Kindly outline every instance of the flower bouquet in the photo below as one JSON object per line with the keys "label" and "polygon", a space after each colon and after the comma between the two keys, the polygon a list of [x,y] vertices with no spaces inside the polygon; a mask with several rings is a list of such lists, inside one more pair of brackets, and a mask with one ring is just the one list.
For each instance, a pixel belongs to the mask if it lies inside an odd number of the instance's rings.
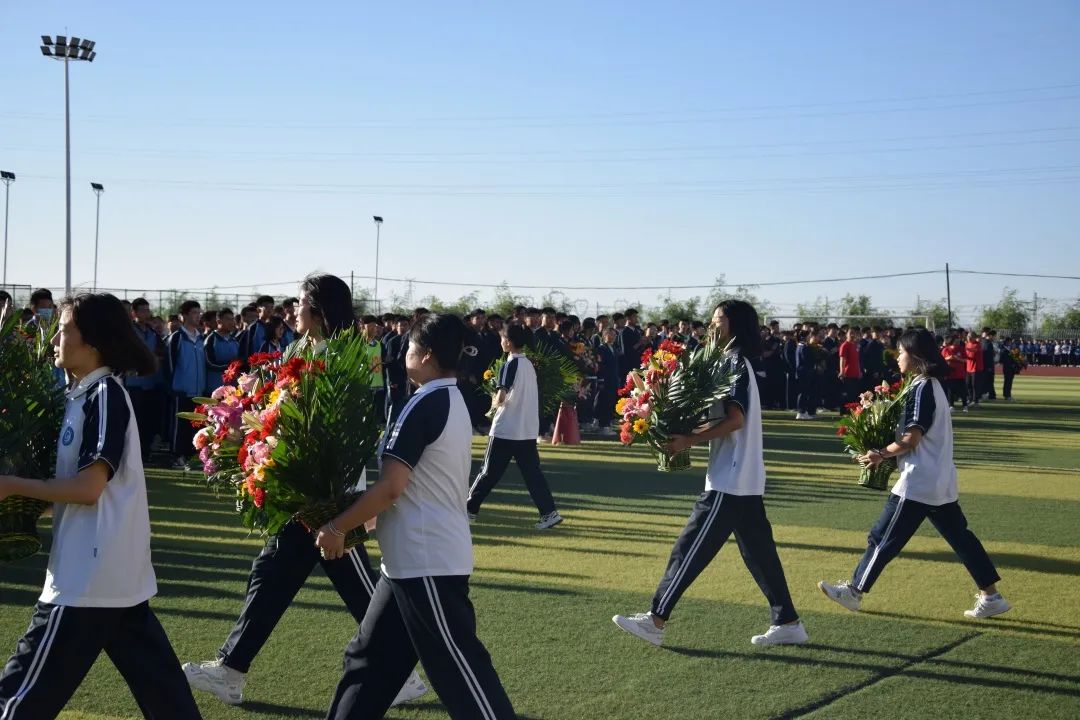
{"label": "flower bouquet", "polygon": [[[64,393],[56,381],[50,356],[51,328],[41,331],[34,326],[29,330],[22,327],[17,314],[7,319],[0,317],[0,473],[35,478],[48,478],[54,474],[59,434],[64,412]],[[0,502],[0,561],[12,561],[32,556],[40,549],[41,543],[35,524],[49,504],[43,501],[19,496],[10,496]]]}
{"label": "flower bouquet", "polygon": [[[860,395],[859,400],[845,405],[850,414],[841,417],[837,425],[836,434],[842,439],[847,453],[854,457],[863,455],[871,450],[881,449],[895,440],[910,381],[901,381],[891,385],[884,383]],[[886,490],[890,476],[897,467],[896,458],[886,458],[877,467],[861,466],[858,484],[875,490]]]}
{"label": "flower bouquet", "polygon": [[729,349],[711,341],[694,351],[688,351],[683,344],[665,339],[654,353],[650,348],[643,353],[640,369],[628,373],[626,385],[618,391],[620,397],[615,412],[623,418],[619,440],[629,446],[641,441],[648,443],[657,454],[658,470],[668,472],[689,469],[690,455],[688,449],[671,456],[663,449],[672,435],[688,435],[706,422],[713,406],[729,394],[740,373],[730,361]]}
{"label": "flower bouquet", "polygon": [[[523,353],[532,364],[536,373],[539,411],[541,417],[554,416],[563,402],[575,402],[582,375],[576,363],[552,346],[540,341],[535,347],[526,348]],[[498,376],[508,357],[500,356],[484,373],[480,388],[483,393],[494,396],[498,390]],[[495,415],[493,409],[488,416]]]}
{"label": "flower bouquet", "polygon": [[1028,364],[1027,359],[1023,352],[1018,348],[1011,348],[1009,353],[1015,367],[1015,372],[1018,374],[1022,372],[1026,369]]}
{"label": "flower bouquet", "polygon": [[[367,461],[376,453],[380,425],[370,389],[372,372],[365,340],[353,331],[344,332],[313,349],[306,338],[290,346],[284,353],[261,353],[249,357],[249,372],[240,374],[241,362],[233,362],[222,376],[227,384],[215,390],[210,398],[198,398],[196,412],[180,414],[198,429],[193,441],[209,483],[234,491],[242,525],[267,535],[276,533],[293,518],[315,531],[349,505],[364,488],[357,488]],[[348,535],[345,546],[352,547],[366,538],[362,527]]]}

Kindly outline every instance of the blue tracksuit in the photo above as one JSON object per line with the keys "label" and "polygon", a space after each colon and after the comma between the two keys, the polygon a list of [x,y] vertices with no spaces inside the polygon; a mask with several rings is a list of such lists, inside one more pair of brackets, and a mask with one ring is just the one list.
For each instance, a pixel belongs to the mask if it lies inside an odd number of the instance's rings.
{"label": "blue tracksuit", "polygon": [[205,337],[205,352],[207,372],[207,382],[206,393],[211,393],[223,384],[222,374],[231,362],[239,358],[239,352],[240,344],[235,335],[223,335],[218,332],[214,332]]}
{"label": "blue tracksuit", "polygon": [[206,359],[202,335],[191,336],[183,328],[168,337],[166,358],[171,379],[170,388],[174,394],[190,397],[200,396],[205,390],[207,381]]}

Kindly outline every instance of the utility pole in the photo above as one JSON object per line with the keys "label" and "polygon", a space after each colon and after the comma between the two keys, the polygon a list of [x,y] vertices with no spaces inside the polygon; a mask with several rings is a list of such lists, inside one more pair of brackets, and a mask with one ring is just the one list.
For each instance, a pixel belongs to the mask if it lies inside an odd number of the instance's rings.
{"label": "utility pole", "polygon": [[949,329],[954,327],[951,305],[951,287],[950,278],[949,265],[947,262],[945,268],[947,292],[947,303],[948,321]]}
{"label": "utility pole", "polygon": [[1035,292],[1033,297],[1032,310],[1032,335],[1038,332],[1037,316],[1038,310],[1038,294],[1039,293]]}

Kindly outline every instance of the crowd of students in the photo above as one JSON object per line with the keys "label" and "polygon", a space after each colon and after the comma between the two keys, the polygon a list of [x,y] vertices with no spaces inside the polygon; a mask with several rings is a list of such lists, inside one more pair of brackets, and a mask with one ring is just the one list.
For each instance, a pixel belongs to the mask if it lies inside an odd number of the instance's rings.
{"label": "crowd of students", "polygon": [[[677,337],[691,346],[702,341],[706,328],[689,323],[640,327],[635,311],[584,321],[526,307],[505,320],[476,311],[468,319],[418,310],[415,317],[354,318],[348,286],[336,276],[308,277],[290,319],[282,306],[282,323],[315,353],[326,337],[360,326],[382,383],[372,389],[398,395],[379,452],[379,476],[355,502],[315,531],[293,521],[270,539],[252,566],[242,611],[215,659],[181,666],[148,602],[158,590],[150,557],[150,528],[133,376],[154,378],[155,354],[163,355],[169,370],[162,387],[182,397],[213,382],[206,346],[280,342],[271,298],[236,330],[221,309],[203,335],[201,307],[185,302],[178,329],[163,339],[147,323],[148,307],[136,299],[129,309],[111,295],[85,295],[62,303],[54,363],[71,379],[55,480],[0,476],[0,499],[19,494],[55,503],[52,546],[45,585],[28,629],[0,676],[0,719],[55,718],[103,649],[117,666],[147,717],[199,718],[188,684],[232,704],[242,703],[247,671],[316,563],[321,563],[359,627],[348,647],[328,718],[379,718],[391,706],[427,692],[413,668],[419,660],[452,718],[510,719],[516,713],[477,631],[468,588],[474,557],[469,526],[511,459],[519,463],[541,518],[538,531],[561,523],[535,451],[540,424],[536,376],[524,349],[542,339],[572,354],[591,329],[599,344],[596,383],[602,388],[604,358],[620,370],[635,366],[638,353],[661,337]],[[699,443],[710,447],[705,487],[672,551],[648,612],[612,618],[619,628],[654,645],[662,644],[668,620],[680,598],[734,533],[745,563],[771,607],[770,626],[750,642],[764,646],[807,643],[809,636],[795,608],[762,499],[766,489],[761,407],[770,376],[758,370],[769,344],[783,356],[785,332],[760,327],[753,307],[736,299],[716,306],[709,331],[728,348],[725,359],[740,377],[729,397],[714,406],[708,424],[685,436],[672,436],[666,450],[674,454]],[[980,591],[968,618],[989,618],[1011,609],[997,589],[999,574],[959,508],[948,400],[942,380],[951,371],[933,334],[918,328],[894,335],[870,329],[870,340],[897,349],[897,369],[914,379],[896,441],[857,458],[868,466],[896,457],[901,471],[850,580],[817,585],[830,600],[856,611],[883,570],[927,518],[952,546]],[[483,467],[470,486],[471,450],[475,421],[468,390],[488,354],[507,352],[493,401],[495,411]],[[840,395],[864,381],[863,357],[873,358],[877,348],[859,354],[859,330],[848,327],[845,342],[837,342],[837,377]],[[363,545],[345,550],[344,535],[376,518],[382,568],[373,570]],[[807,366],[820,329],[838,340],[839,328],[808,326],[786,332],[795,343],[796,371]],[[405,347],[401,377],[390,370]]]}

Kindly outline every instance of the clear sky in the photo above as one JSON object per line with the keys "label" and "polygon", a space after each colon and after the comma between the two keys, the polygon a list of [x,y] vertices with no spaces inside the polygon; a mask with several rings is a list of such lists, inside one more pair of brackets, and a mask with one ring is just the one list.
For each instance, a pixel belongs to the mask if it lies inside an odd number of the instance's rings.
{"label": "clear sky", "polygon": [[[0,2],[0,167],[18,173],[12,192],[8,281],[63,288],[63,69],[38,51],[39,35],[65,33],[98,41],[96,62],[71,67],[75,284],[92,277],[94,200],[89,181],[103,182],[100,286],[158,289],[254,284],[284,294],[290,286],[269,287],[316,269],[371,276],[375,259],[373,214],[384,216],[379,274],[389,278],[545,286],[709,285],[719,273],[738,284],[943,268],[1080,275],[1080,4],[1074,0],[1015,2],[372,2],[15,2]],[[916,297],[944,297],[944,277],[935,276],[764,288],[758,292],[785,310],[814,297],[868,292],[879,306],[907,308]],[[999,298],[1003,284],[1063,301],[1080,295],[1080,281],[954,276],[953,303],[962,309]],[[656,302],[657,290],[565,291],[568,298],[603,302]],[[455,298],[471,288],[417,285],[414,292]],[[401,283],[382,282],[379,295],[405,290]]]}

